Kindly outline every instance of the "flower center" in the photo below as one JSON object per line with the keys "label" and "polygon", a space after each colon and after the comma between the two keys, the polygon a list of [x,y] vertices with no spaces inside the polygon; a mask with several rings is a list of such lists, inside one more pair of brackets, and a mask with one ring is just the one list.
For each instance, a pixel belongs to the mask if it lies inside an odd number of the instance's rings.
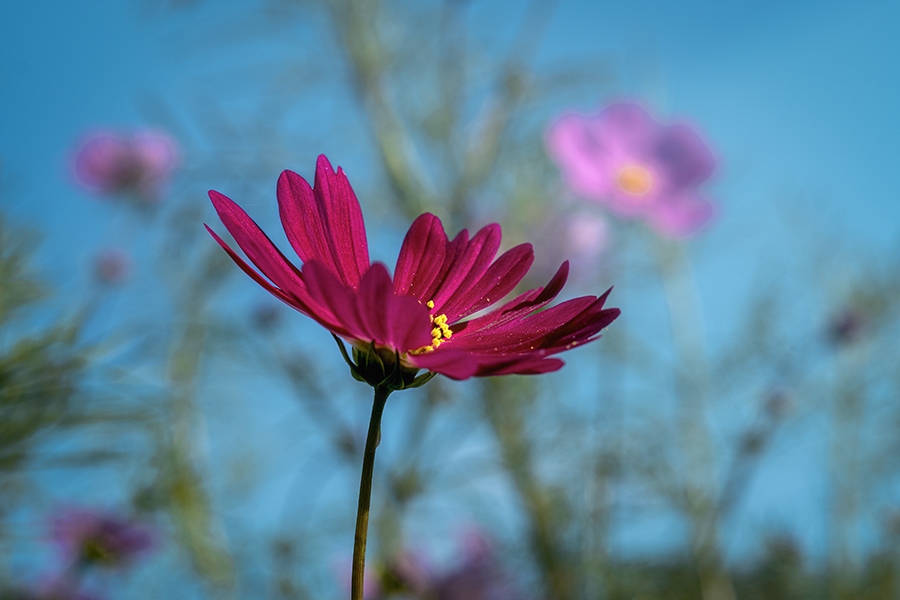
{"label": "flower center", "polygon": [[620,169],[617,179],[617,184],[622,191],[635,196],[643,196],[652,188],[653,178],[650,172],[644,167],[637,165],[628,165]]}
{"label": "flower center", "polygon": [[84,541],[82,549],[82,558],[88,562],[113,563],[117,561],[117,556],[106,547],[104,543],[99,540],[91,538]]}
{"label": "flower center", "polygon": [[[450,328],[447,324],[447,316],[443,314],[438,316],[430,315],[431,322],[433,326],[431,333],[433,341],[431,345],[409,351],[411,355],[417,355],[432,351],[439,347],[440,344],[450,339],[452,332]],[[426,305],[429,309],[433,309],[435,305],[433,301],[428,301]]]}

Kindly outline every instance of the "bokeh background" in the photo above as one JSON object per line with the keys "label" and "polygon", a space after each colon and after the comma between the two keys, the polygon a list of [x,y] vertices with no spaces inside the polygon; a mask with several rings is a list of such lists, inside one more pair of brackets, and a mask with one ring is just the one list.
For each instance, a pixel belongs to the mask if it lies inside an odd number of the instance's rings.
{"label": "bokeh background", "polygon": [[[452,233],[498,221],[507,247],[529,240],[538,259],[525,283],[542,286],[564,258],[573,261],[567,297],[613,290],[609,303],[624,311],[600,341],[562,356],[568,365],[552,375],[453,382],[442,378],[390,398],[379,452],[369,559],[372,598],[875,598],[900,595],[898,319],[900,205],[895,185],[900,134],[900,7],[890,2],[753,3],[439,0],[13,2],[0,9],[0,592],[12,598],[346,598],[358,477],[371,390],[351,379],[327,332],[270,298],[237,269],[203,229],[204,222],[223,233],[205,192],[213,188],[236,200],[286,250],[274,194],[278,174],[288,167],[311,181],[319,153],[345,169],[363,206],[373,257],[392,265],[409,223],[424,210],[438,213]],[[574,193],[544,145],[548,130],[563,113],[594,114],[616,102],[640,102],[660,123],[682,122],[697,130],[717,157],[715,173],[701,188],[717,215],[698,231],[674,240]],[[88,186],[73,165],[84,141],[103,131],[128,139],[150,130],[167,137],[173,156],[149,192],[129,178],[106,190]],[[116,556],[89,560],[66,545],[65,523],[100,521],[118,533],[136,527],[154,541],[123,545]]]}

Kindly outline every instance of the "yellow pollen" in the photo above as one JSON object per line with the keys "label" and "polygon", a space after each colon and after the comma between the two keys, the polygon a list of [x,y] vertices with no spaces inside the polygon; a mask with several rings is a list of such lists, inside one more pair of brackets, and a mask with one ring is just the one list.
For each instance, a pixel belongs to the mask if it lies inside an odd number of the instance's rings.
{"label": "yellow pollen", "polygon": [[[430,346],[426,346],[410,351],[410,354],[415,355],[421,354],[432,351],[440,346],[440,344],[448,340],[452,335],[452,331],[447,324],[447,317],[444,313],[438,316],[430,315],[430,321],[434,326],[432,329],[431,334],[433,341]],[[434,309],[434,301],[429,301],[425,305],[430,309]]]}
{"label": "yellow pollen", "polygon": [[622,191],[635,196],[643,196],[652,188],[653,178],[650,172],[644,167],[637,165],[628,165],[619,170],[617,180],[617,184]]}

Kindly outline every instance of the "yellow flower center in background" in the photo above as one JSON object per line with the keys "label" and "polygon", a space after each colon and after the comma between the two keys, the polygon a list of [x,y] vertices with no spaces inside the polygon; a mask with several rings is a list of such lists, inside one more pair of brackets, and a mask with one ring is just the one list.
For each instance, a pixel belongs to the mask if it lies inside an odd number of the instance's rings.
{"label": "yellow flower center in background", "polygon": [[[448,340],[452,336],[452,332],[447,323],[447,316],[443,314],[438,316],[430,315],[430,317],[433,328],[431,333],[433,341],[430,346],[426,346],[410,351],[410,354],[415,355],[430,352],[439,347],[441,343]],[[426,305],[429,309],[434,309],[434,301],[428,301]]]}
{"label": "yellow flower center in background", "polygon": [[617,180],[617,184],[622,191],[635,196],[643,196],[652,188],[653,178],[650,172],[645,168],[638,165],[628,165],[619,170]]}

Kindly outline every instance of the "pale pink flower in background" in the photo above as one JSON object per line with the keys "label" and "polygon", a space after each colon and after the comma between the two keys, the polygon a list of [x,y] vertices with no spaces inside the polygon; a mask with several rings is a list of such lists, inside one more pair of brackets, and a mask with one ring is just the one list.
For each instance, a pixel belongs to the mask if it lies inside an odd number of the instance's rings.
{"label": "pale pink flower in background", "polygon": [[85,188],[100,195],[131,194],[146,202],[158,202],[177,162],[178,151],[175,141],[166,134],[151,130],[141,130],[127,133],[117,133],[109,131],[99,131],[85,137],[76,149],[73,165],[75,178]]}
{"label": "pale pink flower in background", "polygon": [[600,271],[602,256],[609,246],[612,236],[608,221],[594,212],[579,210],[575,212],[550,213],[546,220],[537,227],[533,234],[541,251],[535,266],[535,272],[541,276],[552,272],[561,260],[568,260],[571,268],[570,277],[575,281],[584,283],[593,282]]}
{"label": "pale pink flower in background", "polygon": [[587,213],[581,213],[567,217],[564,224],[565,236],[564,241],[568,251],[567,255],[579,257],[595,258],[605,250],[609,241],[609,227],[605,220],[595,215]]}
{"label": "pale pink flower in background", "polygon": [[118,247],[110,247],[100,250],[94,259],[94,273],[96,278],[103,283],[114,285],[121,284],[127,281],[131,276],[133,269],[133,262],[130,255],[123,249]]}
{"label": "pale pink flower in background", "polygon": [[660,124],[637,103],[612,104],[594,115],[566,114],[555,121],[548,131],[546,142],[549,154],[558,164],[570,189],[579,196],[597,203],[624,219],[641,219],[661,234],[674,238],[690,235],[709,222],[715,212],[712,204],[701,195],[699,188],[713,173],[716,163],[715,157],[696,130],[684,123]]}

